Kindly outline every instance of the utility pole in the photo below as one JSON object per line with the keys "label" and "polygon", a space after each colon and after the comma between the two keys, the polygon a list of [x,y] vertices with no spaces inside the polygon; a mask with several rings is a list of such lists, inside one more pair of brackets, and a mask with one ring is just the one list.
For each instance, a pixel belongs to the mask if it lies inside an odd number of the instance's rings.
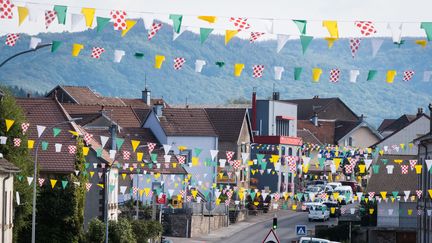
{"label": "utility pole", "polygon": [[52,43],[49,43],[45,44],[40,44],[33,49],[31,49],[17,53],[10,57],[6,59],[2,62],[0,64],[0,68],[8,62],[13,59],[21,55],[28,53],[34,52],[38,50],[39,49],[47,47],[52,46]]}

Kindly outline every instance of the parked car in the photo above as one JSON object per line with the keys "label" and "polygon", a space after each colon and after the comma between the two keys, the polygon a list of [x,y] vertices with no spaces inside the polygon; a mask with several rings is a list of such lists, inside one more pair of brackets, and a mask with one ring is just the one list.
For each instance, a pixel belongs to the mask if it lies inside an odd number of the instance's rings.
{"label": "parked car", "polygon": [[320,220],[324,221],[329,220],[330,216],[330,212],[328,210],[327,206],[323,204],[318,204],[320,205],[315,205],[310,207],[309,209],[308,220],[311,221],[316,220]]}
{"label": "parked car", "polygon": [[353,192],[362,192],[362,187],[355,181],[341,181],[342,186],[349,186],[351,187]]}
{"label": "parked car", "polygon": [[[339,204],[337,201],[327,201],[322,203],[325,205],[326,205],[330,212],[330,217],[339,217],[341,214],[341,212]],[[334,208],[334,212],[332,212],[332,208]]]}
{"label": "parked car", "polygon": [[305,202],[302,204],[302,211],[309,211],[309,209],[311,206],[315,206],[320,205],[324,202],[324,199],[318,198],[316,198],[315,201]]}
{"label": "parked car", "polygon": [[327,181],[323,180],[312,180],[314,181],[310,181],[309,180],[308,185],[323,185],[327,184]]}
{"label": "parked car", "polygon": [[312,193],[313,196],[315,196],[322,191],[320,187],[312,186],[313,187],[308,187],[304,193],[308,195],[309,197]]}
{"label": "parked car", "polygon": [[343,205],[354,202],[353,201],[353,192],[351,187],[349,186],[340,186],[335,188],[333,193],[339,193],[338,198],[334,198],[334,200],[341,202],[339,203]]}
{"label": "parked car", "polygon": [[298,242],[301,243],[339,243],[341,242],[330,241],[326,239],[310,237],[301,237]]}
{"label": "parked car", "polygon": [[330,182],[328,183],[327,184],[327,185],[332,187],[334,189],[339,186],[342,186],[342,183],[340,182]]}

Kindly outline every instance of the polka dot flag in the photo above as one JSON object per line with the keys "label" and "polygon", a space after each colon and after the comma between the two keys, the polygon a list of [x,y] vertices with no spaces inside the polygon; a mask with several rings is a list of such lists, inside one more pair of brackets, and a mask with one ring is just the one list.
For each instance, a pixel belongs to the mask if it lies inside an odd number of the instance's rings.
{"label": "polka dot flag", "polygon": [[8,34],[6,39],[5,44],[12,47],[13,45],[14,47],[16,43],[20,36],[19,34]]}
{"label": "polka dot flag", "polygon": [[57,15],[56,11],[52,10],[46,10],[45,13],[45,25],[47,30],[51,24],[55,19],[56,17],[56,13]]}
{"label": "polka dot flag", "polygon": [[253,68],[253,77],[256,78],[261,78],[263,76],[264,66],[265,65],[254,65]]}
{"label": "polka dot flag", "polygon": [[239,31],[246,30],[250,28],[250,24],[248,23],[247,22],[248,19],[246,18],[241,18],[231,17],[230,20],[230,22],[233,22],[235,29],[236,27],[238,32]]}
{"label": "polka dot flag", "polygon": [[0,19],[12,19],[13,17],[13,13],[12,8],[14,7],[14,3],[13,5],[10,0],[0,0]]}
{"label": "polka dot flag", "polygon": [[251,32],[250,35],[250,43],[252,43],[256,41],[259,37],[265,34],[266,33],[260,32]]}
{"label": "polka dot flag", "polygon": [[340,75],[340,70],[338,69],[331,69],[330,72],[330,82],[331,82],[335,83],[339,81]]}
{"label": "polka dot flag", "polygon": [[153,23],[151,28],[148,33],[148,40],[151,40],[162,27],[162,23]]}
{"label": "polka dot flag", "polygon": [[111,18],[111,19],[114,24],[113,23],[114,30],[126,30],[127,27],[126,22],[126,18],[127,14],[125,11],[117,10],[113,10],[110,12]]}
{"label": "polka dot flag", "polygon": [[353,59],[355,56],[357,51],[358,51],[361,41],[361,39],[357,38],[353,38],[348,42],[350,42],[350,46],[351,52]]}
{"label": "polka dot flag", "polygon": [[412,78],[415,72],[412,70],[406,70],[408,71],[404,71],[403,76],[403,81],[410,81]]}
{"label": "polka dot flag", "polygon": [[364,36],[370,36],[370,35],[375,33],[378,31],[375,28],[374,24],[370,21],[356,21],[355,24],[360,30],[361,34]]}
{"label": "polka dot flag", "polygon": [[185,62],[186,62],[185,58],[179,57],[175,58],[174,59],[174,66],[173,66],[175,70],[180,70]]}
{"label": "polka dot flag", "polygon": [[99,59],[103,52],[104,54],[105,50],[105,49],[101,47],[93,47],[91,57],[97,59]]}

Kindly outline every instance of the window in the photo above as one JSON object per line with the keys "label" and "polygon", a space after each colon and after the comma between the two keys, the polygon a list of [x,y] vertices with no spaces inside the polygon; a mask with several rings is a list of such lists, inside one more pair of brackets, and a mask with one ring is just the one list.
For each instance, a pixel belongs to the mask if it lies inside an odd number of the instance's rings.
{"label": "window", "polygon": [[276,135],[283,136],[288,136],[291,134],[289,133],[290,127],[290,120],[286,120],[278,119],[276,121]]}
{"label": "window", "polygon": [[188,149],[182,151],[181,150],[180,155],[185,156],[185,162],[187,163],[191,163],[192,161],[192,150]]}
{"label": "window", "polygon": [[241,151],[241,153],[246,153],[247,152],[247,148],[246,143],[243,142],[241,145],[240,149]]}
{"label": "window", "polygon": [[293,155],[293,152],[291,147],[289,147],[288,151],[288,155],[291,156]]}

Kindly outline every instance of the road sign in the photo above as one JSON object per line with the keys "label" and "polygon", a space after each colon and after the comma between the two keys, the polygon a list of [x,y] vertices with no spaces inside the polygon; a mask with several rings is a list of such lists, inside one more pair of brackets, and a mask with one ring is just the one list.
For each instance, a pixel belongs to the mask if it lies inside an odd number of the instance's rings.
{"label": "road sign", "polygon": [[307,230],[306,225],[296,225],[296,232],[297,236],[306,236],[307,234]]}
{"label": "road sign", "polygon": [[263,241],[263,243],[280,243],[279,239],[277,238],[276,233],[272,230],[274,229],[270,229],[270,230],[266,237]]}

